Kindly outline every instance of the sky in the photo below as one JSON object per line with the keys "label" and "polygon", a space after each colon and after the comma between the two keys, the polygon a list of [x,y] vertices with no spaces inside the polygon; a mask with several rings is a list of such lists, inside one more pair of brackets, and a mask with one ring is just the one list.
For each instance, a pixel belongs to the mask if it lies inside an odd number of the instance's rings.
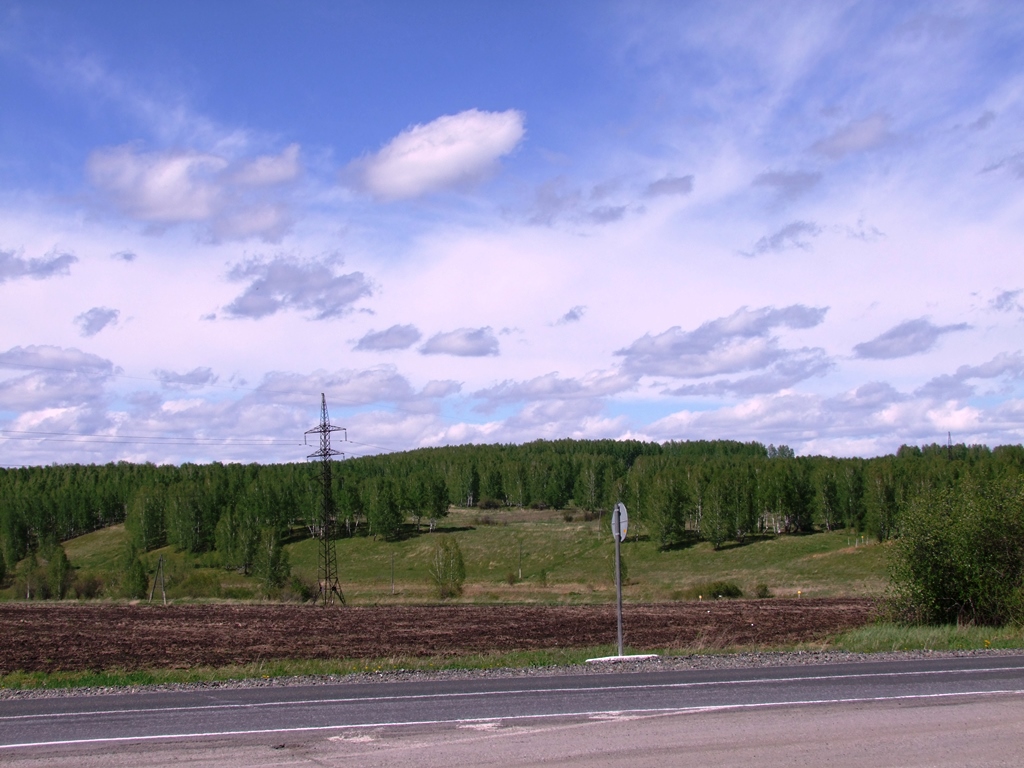
{"label": "sky", "polygon": [[318,425],[322,392],[346,456],[464,443],[519,443],[539,439],[736,440],[788,445],[801,455],[873,456],[928,443],[1018,444],[1024,441],[1024,9],[1015,2],[548,2],[106,1],[0,0],[0,464],[301,461],[316,448],[303,445],[305,431]]}

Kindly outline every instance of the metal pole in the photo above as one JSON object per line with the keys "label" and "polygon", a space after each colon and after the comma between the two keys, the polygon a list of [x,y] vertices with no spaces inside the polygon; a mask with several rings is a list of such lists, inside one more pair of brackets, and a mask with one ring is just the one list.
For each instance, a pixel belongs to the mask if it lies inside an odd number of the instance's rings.
{"label": "metal pole", "polygon": [[615,569],[617,600],[617,620],[618,656],[623,656],[622,588],[621,581],[620,554],[620,519],[617,509],[613,514],[613,528],[615,543]]}

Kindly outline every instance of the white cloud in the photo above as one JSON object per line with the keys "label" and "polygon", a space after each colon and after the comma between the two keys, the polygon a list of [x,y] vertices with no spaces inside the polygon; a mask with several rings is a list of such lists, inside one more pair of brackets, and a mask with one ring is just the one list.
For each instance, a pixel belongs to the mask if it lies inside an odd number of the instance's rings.
{"label": "white cloud", "polygon": [[191,150],[144,152],[130,144],[93,151],[88,160],[87,169],[90,180],[124,215],[157,228],[187,223],[205,225],[205,232],[215,240],[240,239],[256,236],[271,242],[277,242],[292,224],[286,205],[280,200],[268,199],[269,189],[293,180],[299,176],[298,145],[290,145],[278,156],[267,155],[234,163],[225,155]]}
{"label": "white cloud", "polygon": [[94,414],[101,413],[106,400],[104,387],[116,370],[111,362],[96,355],[49,345],[32,345],[25,347],[15,347],[0,354],[0,369],[15,374],[0,380],[0,410],[27,412],[48,409],[84,408]]}
{"label": "white cloud", "polygon": [[428,340],[420,349],[421,353],[427,355],[442,354],[466,357],[498,356],[499,352],[499,344],[490,327],[476,329],[470,328],[461,328],[453,331],[437,333]]}
{"label": "white cloud", "polygon": [[110,325],[116,325],[120,313],[118,310],[104,307],[95,307],[75,317],[75,322],[79,327],[82,336],[90,337],[95,335]]}
{"label": "white cloud", "polygon": [[970,326],[964,323],[942,326],[936,326],[923,317],[901,323],[869,341],[860,343],[853,347],[855,355],[860,358],[888,360],[926,352],[934,347],[941,335],[952,332],[968,330]]}
{"label": "white cloud", "polygon": [[569,310],[556,321],[556,325],[561,325],[579,322],[583,317],[588,307],[581,305],[576,305]]}
{"label": "white cloud", "polygon": [[536,402],[553,400],[564,401],[584,399],[595,400],[632,389],[636,386],[637,377],[617,371],[606,372],[602,371],[592,373],[580,378],[563,378],[554,372],[522,382],[507,380],[495,386],[474,392],[473,397],[483,401],[485,411],[503,404],[521,402]]}
{"label": "white cloud", "polygon": [[790,248],[807,249],[811,246],[806,238],[818,236],[821,232],[821,228],[813,222],[801,221],[793,221],[772,234],[761,237],[755,244],[751,252],[744,252],[743,255],[750,257],[772,252],[778,252]]}
{"label": "white cloud", "polygon": [[383,331],[369,331],[359,340],[354,349],[362,351],[385,351],[407,349],[421,339],[421,334],[415,326],[411,325],[395,325]]}
{"label": "white cloud", "polygon": [[310,310],[314,319],[321,320],[337,317],[350,311],[355,302],[372,294],[371,282],[360,272],[336,274],[333,262],[303,261],[285,256],[279,256],[272,259],[251,259],[236,265],[229,273],[230,280],[248,283],[246,289],[224,309],[232,317],[262,318],[287,309]]}
{"label": "white cloud", "polygon": [[89,157],[88,170],[92,183],[111,196],[112,200],[129,216],[153,223],[175,223],[210,219],[221,205],[222,189],[215,176],[229,164],[223,157],[192,151],[142,153],[130,144],[96,151]]}
{"label": "white cloud", "polygon": [[677,326],[654,336],[646,334],[628,347],[614,352],[624,358],[623,369],[638,375],[658,375],[682,378],[698,378],[768,368],[796,355],[816,360],[820,357],[814,350],[786,350],[781,348],[773,331],[778,328],[804,329],[814,327],[823,321],[827,309],[794,305],[779,309],[768,307],[752,310],[743,307],[730,316],[706,322],[693,331],[683,331]]}
{"label": "white cloud", "polygon": [[218,378],[209,367],[198,367],[186,373],[182,374],[160,369],[153,371],[163,385],[169,387],[200,387],[216,383]]}
{"label": "white cloud", "polygon": [[257,157],[252,160],[240,163],[238,168],[231,173],[229,178],[232,183],[247,186],[271,186],[294,181],[299,175],[301,171],[301,166],[299,162],[299,145],[293,144],[285,148],[280,155],[266,155]]}
{"label": "white cloud", "polygon": [[429,123],[408,128],[393,139],[374,155],[358,163],[363,186],[377,198],[392,200],[416,197],[425,193],[479,177],[491,169],[496,161],[513,150],[524,137],[524,116],[520,111],[489,112],[473,109],[453,115],[445,115]]}
{"label": "white cloud", "polygon": [[61,253],[51,252],[40,258],[32,258],[26,259],[12,251],[0,251],[0,284],[17,278],[27,277],[39,280],[60,275],[68,275],[70,271],[70,265],[78,261],[75,256],[67,253]]}

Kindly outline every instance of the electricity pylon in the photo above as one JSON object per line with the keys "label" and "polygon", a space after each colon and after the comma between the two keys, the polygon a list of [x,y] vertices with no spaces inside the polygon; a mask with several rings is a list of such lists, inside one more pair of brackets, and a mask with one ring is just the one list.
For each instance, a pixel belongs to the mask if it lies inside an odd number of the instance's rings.
{"label": "electricity pylon", "polygon": [[339,585],[336,548],[334,538],[334,528],[336,521],[336,509],[333,496],[332,481],[332,458],[343,453],[330,447],[330,437],[332,432],[342,431],[347,441],[347,433],[343,428],[331,425],[329,420],[325,397],[322,392],[321,418],[319,426],[305,432],[306,436],[313,434],[319,434],[319,450],[309,455],[307,459],[318,459],[320,463],[321,502],[314,531],[319,541],[318,552],[318,593],[314,603],[333,606],[335,595],[343,606],[345,599]]}

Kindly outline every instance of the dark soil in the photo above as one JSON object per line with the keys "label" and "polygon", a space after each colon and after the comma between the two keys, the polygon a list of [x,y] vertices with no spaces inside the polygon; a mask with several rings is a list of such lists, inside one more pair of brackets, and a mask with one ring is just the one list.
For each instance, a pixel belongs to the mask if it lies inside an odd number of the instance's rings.
{"label": "dark soil", "polygon": [[[617,635],[614,606],[495,606],[461,605],[327,608],[310,606],[217,604],[162,606],[96,603],[66,604],[0,603],[0,673],[19,671],[66,671],[235,665],[275,659],[323,659],[446,656],[481,652],[583,647],[613,644]],[[634,649],[720,648],[734,646],[767,646],[815,641],[874,620],[875,602],[864,599],[772,599],[628,605],[624,607],[625,643]]]}

